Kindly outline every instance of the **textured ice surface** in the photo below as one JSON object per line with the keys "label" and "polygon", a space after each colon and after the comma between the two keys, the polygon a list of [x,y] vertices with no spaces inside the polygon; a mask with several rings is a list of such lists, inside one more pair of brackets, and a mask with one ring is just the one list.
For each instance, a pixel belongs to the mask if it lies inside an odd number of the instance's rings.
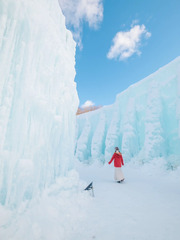
{"label": "textured ice surface", "polygon": [[84,114],[78,116],[77,127],[77,133],[76,156],[79,160],[88,163],[97,160],[101,162],[108,161],[114,151],[114,146],[119,146],[123,154],[125,161],[131,161],[148,162],[155,158],[162,157],[166,162],[168,168],[174,168],[180,164],[180,56],[170,63],[144,79],[133,85],[118,95],[114,104],[110,106],[106,106],[98,110]]}
{"label": "textured ice surface", "polygon": [[78,104],[78,99],[74,80],[75,74],[75,43],[70,32],[65,28],[65,19],[62,13],[57,0],[40,0],[36,1],[16,0],[1,0],[0,3],[0,202],[4,205],[16,206],[23,200],[30,199],[40,191],[54,182],[58,176],[66,174],[67,170],[73,167],[75,124],[75,115]]}

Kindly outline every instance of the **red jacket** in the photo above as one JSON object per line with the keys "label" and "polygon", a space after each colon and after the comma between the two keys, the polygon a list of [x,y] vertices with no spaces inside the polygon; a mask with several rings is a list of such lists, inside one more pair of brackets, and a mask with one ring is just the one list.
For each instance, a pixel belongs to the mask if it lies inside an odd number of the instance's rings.
{"label": "red jacket", "polygon": [[121,154],[115,153],[114,153],[111,159],[108,163],[111,164],[111,163],[114,159],[114,167],[122,167],[120,166],[124,165],[123,158]]}

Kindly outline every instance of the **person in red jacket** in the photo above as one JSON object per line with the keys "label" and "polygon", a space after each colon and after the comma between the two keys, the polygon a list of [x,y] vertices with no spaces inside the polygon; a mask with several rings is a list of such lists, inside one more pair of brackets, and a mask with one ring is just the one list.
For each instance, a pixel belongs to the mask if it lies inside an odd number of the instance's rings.
{"label": "person in red jacket", "polygon": [[117,181],[119,183],[123,181],[124,181],[124,177],[123,173],[121,169],[121,166],[124,165],[123,158],[121,152],[120,152],[118,147],[115,147],[115,151],[111,159],[108,163],[111,164],[114,159],[115,174],[114,175],[115,181]]}

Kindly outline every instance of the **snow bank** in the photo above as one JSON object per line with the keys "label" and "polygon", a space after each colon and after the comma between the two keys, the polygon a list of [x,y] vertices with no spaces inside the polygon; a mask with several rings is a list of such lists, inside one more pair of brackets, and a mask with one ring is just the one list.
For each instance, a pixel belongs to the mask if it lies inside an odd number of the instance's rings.
{"label": "snow bank", "polygon": [[108,161],[112,155],[115,146],[119,146],[126,162],[133,161],[141,163],[149,162],[156,158],[163,158],[167,167],[173,169],[180,165],[180,106],[180,56],[178,58],[151,75],[128,88],[128,89],[117,95],[115,103],[111,106],[107,106],[93,112],[79,115],[77,119],[77,133],[76,158],[80,161],[89,163],[96,160],[101,162]]}
{"label": "snow bank", "polygon": [[72,170],[68,172],[67,177],[61,177],[57,179],[56,183],[51,186],[42,192],[44,193],[35,197],[30,201],[23,202],[17,209],[10,211],[4,207],[2,208],[0,204],[0,239],[7,240],[11,239],[16,240],[41,240],[39,239],[48,240],[52,239],[55,240],[69,240],[78,239],[81,234],[82,228],[80,227],[84,221],[88,221],[86,213],[89,206],[92,200],[89,196],[89,193],[81,190],[85,187],[84,183],[80,182],[79,177],[76,171]]}
{"label": "snow bank", "polygon": [[75,126],[75,115],[78,105],[78,99],[74,80],[75,74],[75,43],[70,32],[65,28],[65,19],[62,13],[57,0],[41,0],[35,1],[15,0],[2,0],[0,3],[0,111],[0,204],[7,205],[12,208],[18,206],[21,202],[33,198],[40,191],[54,183],[57,177],[65,175],[73,166]]}

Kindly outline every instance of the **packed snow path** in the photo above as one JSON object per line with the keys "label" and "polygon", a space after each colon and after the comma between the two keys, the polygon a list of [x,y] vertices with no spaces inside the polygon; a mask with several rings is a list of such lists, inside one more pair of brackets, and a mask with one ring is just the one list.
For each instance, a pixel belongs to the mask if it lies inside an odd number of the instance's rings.
{"label": "packed snow path", "polygon": [[180,193],[179,178],[177,173],[171,173],[155,171],[155,167],[148,169],[149,166],[141,167],[125,166],[123,170],[125,177],[125,182],[119,184],[113,181],[114,171],[113,166],[107,166],[101,167],[93,165],[92,166],[78,165],[77,167],[81,179],[84,179],[88,183],[93,181],[95,197],[89,207],[87,221],[84,222],[81,231],[81,237],[78,239],[84,239],[113,240],[117,239],[128,240],[157,240],[176,240],[180,239]]}

